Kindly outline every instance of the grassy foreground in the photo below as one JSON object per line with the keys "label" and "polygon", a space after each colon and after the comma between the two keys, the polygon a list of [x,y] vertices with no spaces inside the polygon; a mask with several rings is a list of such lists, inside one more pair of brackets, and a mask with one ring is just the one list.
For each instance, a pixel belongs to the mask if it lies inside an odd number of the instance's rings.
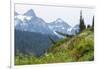
{"label": "grassy foreground", "polygon": [[19,65],[34,64],[39,64],[52,63],[67,62],[71,62],[86,61],[93,61],[94,59],[94,32],[87,29],[88,30],[85,30],[79,34],[71,38],[66,38],[62,40],[61,40],[55,44],[53,44],[51,48],[50,47],[46,54],[38,58],[33,55],[24,55],[20,53],[19,55],[15,56],[15,65]]}

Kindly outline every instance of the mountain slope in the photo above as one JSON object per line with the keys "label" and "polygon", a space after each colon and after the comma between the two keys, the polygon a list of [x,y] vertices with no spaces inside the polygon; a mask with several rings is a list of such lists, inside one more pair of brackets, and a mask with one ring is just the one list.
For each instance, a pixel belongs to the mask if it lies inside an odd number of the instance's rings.
{"label": "mountain slope", "polygon": [[[65,42],[64,42],[58,46],[57,45],[53,45],[56,46],[51,49],[53,49],[52,53],[56,55],[60,57],[61,55],[62,57],[60,58],[64,58],[64,57],[69,59],[63,59],[65,60],[61,59],[61,61],[90,61],[94,59],[94,35],[92,31],[88,30],[84,30],[83,32],[78,35],[77,35],[72,38],[71,38],[68,40],[66,41],[65,39]],[[57,55],[58,54],[61,53],[63,54]]]}
{"label": "mountain slope", "polygon": [[19,53],[17,52],[28,55],[33,54],[36,56],[40,56],[44,54],[45,53],[45,49],[46,50],[50,47],[51,43],[48,37],[48,35],[44,34],[46,35],[34,32],[30,32],[24,31],[23,32],[18,30],[15,30],[15,39],[16,37],[15,42],[15,55]]}
{"label": "mountain slope", "polygon": [[[39,58],[34,57],[34,55],[32,55],[29,57],[25,56],[27,57],[23,56],[23,59],[21,61],[20,63],[19,60],[18,55],[15,61],[17,62],[15,63],[16,65],[20,64],[24,65],[22,64],[34,64],[53,63],[65,62],[84,61],[93,61],[94,59],[94,32],[87,29],[88,30],[85,30],[79,34],[77,35],[72,38],[67,37],[67,38],[64,39],[59,41],[55,44],[54,43],[50,49],[49,47],[49,50],[44,54],[46,55],[42,56]],[[24,60],[24,58],[29,59],[30,59],[30,61],[28,60]]]}

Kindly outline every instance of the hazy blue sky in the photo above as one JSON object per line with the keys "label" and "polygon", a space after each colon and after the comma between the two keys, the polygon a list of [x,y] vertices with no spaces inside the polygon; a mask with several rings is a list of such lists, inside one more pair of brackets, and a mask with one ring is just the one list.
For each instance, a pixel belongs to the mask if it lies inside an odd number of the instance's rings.
{"label": "hazy blue sky", "polygon": [[79,24],[80,12],[80,10],[82,10],[82,14],[86,25],[91,24],[92,24],[92,18],[94,14],[94,9],[83,8],[79,8],[65,7],[58,7],[52,6],[54,7],[50,6],[41,6],[37,5],[39,6],[35,5],[28,5],[16,4],[15,7],[15,11],[19,13],[20,14],[22,14],[26,12],[30,9],[33,9],[36,15],[37,16],[41,18],[48,23],[49,23],[56,20],[56,19],[60,18],[69,24],[69,25],[74,26],[77,24]]}

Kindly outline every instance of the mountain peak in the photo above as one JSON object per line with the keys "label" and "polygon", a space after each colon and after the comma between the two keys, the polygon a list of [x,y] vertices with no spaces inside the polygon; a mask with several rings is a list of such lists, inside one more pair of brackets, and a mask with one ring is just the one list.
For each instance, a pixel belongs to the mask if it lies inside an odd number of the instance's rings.
{"label": "mountain peak", "polygon": [[56,23],[60,22],[59,23],[65,22],[60,18],[59,17],[56,21]]}
{"label": "mountain peak", "polygon": [[28,10],[25,14],[24,12],[24,15],[29,16],[35,16],[34,10],[32,9]]}

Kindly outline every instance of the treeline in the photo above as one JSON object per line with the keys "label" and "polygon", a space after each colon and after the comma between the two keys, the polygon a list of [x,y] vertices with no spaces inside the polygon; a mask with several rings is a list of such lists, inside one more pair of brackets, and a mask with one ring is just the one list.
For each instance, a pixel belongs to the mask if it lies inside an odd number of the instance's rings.
{"label": "treeline", "polygon": [[93,32],[94,30],[94,15],[92,21],[92,27],[91,25],[87,25],[87,28],[84,21],[84,18],[82,16],[82,9],[80,12],[80,25],[79,23],[80,32],[82,32],[84,30],[90,28]]}

